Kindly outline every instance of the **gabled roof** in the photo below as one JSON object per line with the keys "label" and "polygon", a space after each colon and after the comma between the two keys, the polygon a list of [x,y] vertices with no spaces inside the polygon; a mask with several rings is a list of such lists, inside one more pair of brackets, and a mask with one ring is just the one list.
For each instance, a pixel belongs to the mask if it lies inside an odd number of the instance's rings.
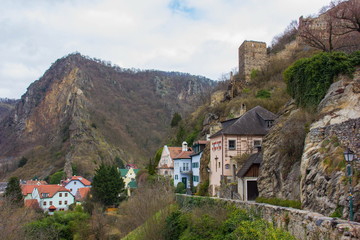
{"label": "gabled roof", "polygon": [[42,180],[41,181],[39,180],[29,180],[24,184],[29,185],[43,185],[47,184],[47,182]]}
{"label": "gabled roof", "polygon": [[131,181],[128,183],[128,187],[131,188],[137,188],[137,184],[136,181]]}
{"label": "gabled roof", "polygon": [[69,182],[77,180],[79,181],[86,186],[90,186],[91,184],[91,182],[81,176],[74,176],[72,177],[70,178],[72,179],[69,179],[63,182],[66,186]]}
{"label": "gabled roof", "polygon": [[238,170],[237,177],[241,178],[245,176],[245,175],[251,167],[254,164],[258,164],[260,165],[262,161],[262,156],[263,158],[262,152],[257,152],[259,153],[252,154],[245,162],[240,170],[239,171]]}
{"label": "gabled roof", "polygon": [[[57,192],[70,192],[70,190],[65,188],[65,187],[58,185],[40,185],[35,187],[38,189],[40,199],[41,198],[50,198],[54,196]],[[47,197],[43,197],[43,193],[47,193],[48,195]]]}
{"label": "gabled roof", "polygon": [[168,149],[170,153],[170,157],[173,159],[182,152],[182,147],[168,147]]}
{"label": "gabled roof", "polygon": [[38,208],[40,207],[38,202],[37,199],[27,199],[24,201],[24,205],[25,207],[34,208]]}
{"label": "gabled roof", "polygon": [[[125,177],[129,171],[131,169],[119,169],[120,173],[121,173],[121,177]],[[139,171],[141,169],[133,169],[133,170],[135,174],[136,175]]]}
{"label": "gabled roof", "polygon": [[40,186],[38,185],[21,185],[22,193],[23,196],[25,196],[32,193],[34,188]]}
{"label": "gabled roof", "polygon": [[257,106],[247,112],[240,117],[239,118],[231,119],[222,123],[223,128],[219,131],[211,136],[210,138],[216,137],[222,135],[222,134],[227,135],[266,135],[269,129],[265,124],[265,121],[272,121],[276,119],[276,115],[271,112],[260,106]]}
{"label": "gabled roof", "polygon": [[76,193],[76,197],[75,195],[77,201],[80,201],[86,198],[89,193],[91,189],[90,187],[85,187],[83,188],[79,188]]}
{"label": "gabled roof", "polygon": [[192,154],[195,152],[192,151],[184,151],[182,152],[173,159],[190,159]]}

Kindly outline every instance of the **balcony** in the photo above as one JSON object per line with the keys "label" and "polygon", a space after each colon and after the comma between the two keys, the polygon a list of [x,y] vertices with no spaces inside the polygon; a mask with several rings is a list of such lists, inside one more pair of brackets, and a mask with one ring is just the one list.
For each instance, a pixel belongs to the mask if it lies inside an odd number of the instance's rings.
{"label": "balcony", "polygon": [[180,173],[185,174],[192,174],[192,170],[190,168],[186,167],[180,167]]}

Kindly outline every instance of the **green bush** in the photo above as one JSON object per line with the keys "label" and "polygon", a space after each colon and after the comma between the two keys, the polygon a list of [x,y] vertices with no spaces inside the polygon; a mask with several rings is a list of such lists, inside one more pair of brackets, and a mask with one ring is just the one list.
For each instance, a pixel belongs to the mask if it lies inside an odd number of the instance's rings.
{"label": "green bush", "polygon": [[281,206],[285,207],[289,207],[299,209],[301,209],[301,203],[300,201],[292,200],[288,200],[276,198],[270,198],[258,197],[257,199],[256,197],[256,202],[259,203],[265,203],[273,205]]}
{"label": "green bush", "polygon": [[175,192],[178,193],[182,194],[186,193],[186,191],[185,184],[183,182],[179,182],[176,187]]}
{"label": "green bush", "polygon": [[28,159],[24,157],[22,157],[19,162],[18,166],[19,168],[22,167],[27,163]]}
{"label": "green bush", "polygon": [[64,171],[59,171],[57,172],[53,173],[55,174],[50,175],[49,179],[49,183],[52,184],[59,184],[61,180],[63,180],[65,178],[65,174]]}
{"label": "green bush", "polygon": [[196,195],[201,196],[208,196],[209,180],[205,180],[205,181],[200,183],[197,187],[197,191]]}
{"label": "green bush", "polygon": [[263,90],[259,90],[256,95],[256,98],[266,98],[264,99],[269,98],[271,97],[271,93],[269,91],[265,90],[261,89]]}
{"label": "green bush", "polygon": [[323,98],[331,84],[333,83],[336,76],[340,74],[350,74],[355,70],[354,66],[360,62],[360,52],[356,52],[350,55],[340,52],[334,52],[328,53],[323,52],[315,55],[310,58],[304,58],[297,61],[283,72],[285,81],[287,84],[287,91],[296,101],[299,106],[312,108],[317,106]]}

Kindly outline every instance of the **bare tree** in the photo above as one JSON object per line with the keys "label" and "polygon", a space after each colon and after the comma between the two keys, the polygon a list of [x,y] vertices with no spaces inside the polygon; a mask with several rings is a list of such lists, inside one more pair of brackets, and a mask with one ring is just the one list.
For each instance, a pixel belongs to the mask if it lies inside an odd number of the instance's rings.
{"label": "bare tree", "polygon": [[338,20],[338,30],[339,30],[338,34],[342,35],[354,32],[360,33],[360,0],[347,0],[349,1],[344,1],[332,2],[332,9],[330,10],[330,14],[332,14],[335,19]]}
{"label": "bare tree", "polygon": [[360,31],[358,31],[360,20],[360,8],[359,6],[360,0],[350,0],[345,2],[332,3],[329,8],[324,8],[319,16],[315,18],[311,17],[305,18],[301,17],[299,25],[299,35],[306,45],[328,52],[337,51],[345,51],[349,52],[360,49]]}

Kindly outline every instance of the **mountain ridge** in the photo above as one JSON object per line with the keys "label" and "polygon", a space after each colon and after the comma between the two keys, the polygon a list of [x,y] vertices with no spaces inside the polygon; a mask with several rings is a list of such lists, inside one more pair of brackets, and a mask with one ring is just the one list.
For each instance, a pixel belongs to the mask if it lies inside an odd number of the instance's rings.
{"label": "mountain ridge", "polygon": [[[5,163],[10,165],[5,172],[16,170],[13,174],[29,178],[34,176],[45,177],[60,169],[64,168],[67,175],[71,175],[75,167],[80,174],[90,176],[97,165],[102,162],[114,162],[116,156],[126,162],[133,162],[143,166],[147,159],[166,138],[172,115],[175,111],[185,115],[194,109],[200,96],[211,90],[215,82],[206,78],[173,72],[172,73],[152,70],[138,71],[113,66],[108,62],[91,59],[75,53],[57,60],[45,73],[40,79],[32,83],[13,111],[6,116],[0,123],[0,162],[3,169]],[[16,162],[23,156],[29,160],[24,167],[16,168]],[[12,159],[11,164],[3,159]]]}

